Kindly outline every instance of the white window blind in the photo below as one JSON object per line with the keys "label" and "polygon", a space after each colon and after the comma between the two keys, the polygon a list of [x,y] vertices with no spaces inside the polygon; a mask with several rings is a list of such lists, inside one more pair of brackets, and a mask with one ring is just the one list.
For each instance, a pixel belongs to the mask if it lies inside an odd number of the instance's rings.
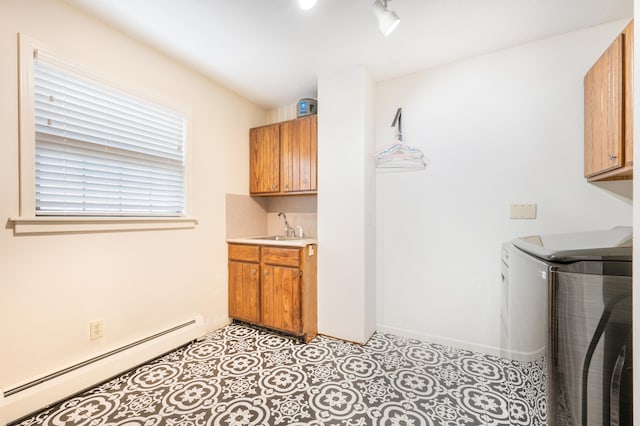
{"label": "white window blind", "polygon": [[176,112],[79,75],[62,66],[55,60],[38,51],[34,56],[35,140],[35,197],[36,215],[97,216],[179,216],[185,213],[185,115]]}

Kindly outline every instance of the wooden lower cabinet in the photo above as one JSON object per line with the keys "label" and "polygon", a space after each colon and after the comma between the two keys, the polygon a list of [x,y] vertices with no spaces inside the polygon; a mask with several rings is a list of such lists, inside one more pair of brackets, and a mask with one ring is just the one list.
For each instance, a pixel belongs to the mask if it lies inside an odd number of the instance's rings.
{"label": "wooden lower cabinet", "polygon": [[233,244],[229,244],[229,317],[287,333],[300,337],[307,343],[317,335],[317,323],[316,244],[303,247],[285,247]]}
{"label": "wooden lower cabinet", "polygon": [[289,331],[295,334],[301,334],[302,330],[301,287],[300,279],[301,271],[296,268],[273,266],[265,266],[262,279],[261,309],[263,325],[272,328]]}
{"label": "wooden lower cabinet", "polygon": [[260,294],[259,289],[259,265],[251,263],[233,261],[229,261],[229,315],[234,318],[249,322],[257,322],[260,320],[259,301]]}

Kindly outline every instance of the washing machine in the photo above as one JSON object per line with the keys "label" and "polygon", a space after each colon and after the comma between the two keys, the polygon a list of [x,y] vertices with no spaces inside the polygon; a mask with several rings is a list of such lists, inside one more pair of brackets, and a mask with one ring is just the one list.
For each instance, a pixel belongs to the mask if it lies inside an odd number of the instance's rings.
{"label": "washing machine", "polygon": [[630,227],[616,227],[605,231],[530,236],[515,239],[503,246],[503,266],[501,316],[501,343],[504,358],[527,362],[546,356],[547,374],[546,391],[547,395],[548,421],[549,426],[618,425],[632,425],[632,231]]}

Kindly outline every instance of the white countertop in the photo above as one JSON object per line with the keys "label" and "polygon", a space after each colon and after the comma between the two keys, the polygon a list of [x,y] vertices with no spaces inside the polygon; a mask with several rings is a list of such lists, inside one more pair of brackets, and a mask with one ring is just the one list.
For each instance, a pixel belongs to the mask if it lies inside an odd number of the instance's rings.
{"label": "white countertop", "polygon": [[226,240],[229,243],[247,244],[262,245],[285,246],[294,247],[304,247],[311,244],[317,244],[317,240],[314,238],[286,239],[281,240],[267,239],[261,239],[261,237],[246,237],[242,238],[230,238]]}

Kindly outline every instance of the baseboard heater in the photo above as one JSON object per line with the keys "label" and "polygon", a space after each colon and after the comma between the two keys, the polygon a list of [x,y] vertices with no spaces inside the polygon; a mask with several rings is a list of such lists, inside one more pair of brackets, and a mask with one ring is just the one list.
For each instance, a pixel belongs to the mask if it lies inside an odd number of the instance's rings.
{"label": "baseboard heater", "polygon": [[19,419],[98,384],[198,338],[205,335],[203,316],[197,315],[190,320],[160,332],[102,354],[3,391],[0,397],[0,425]]}

